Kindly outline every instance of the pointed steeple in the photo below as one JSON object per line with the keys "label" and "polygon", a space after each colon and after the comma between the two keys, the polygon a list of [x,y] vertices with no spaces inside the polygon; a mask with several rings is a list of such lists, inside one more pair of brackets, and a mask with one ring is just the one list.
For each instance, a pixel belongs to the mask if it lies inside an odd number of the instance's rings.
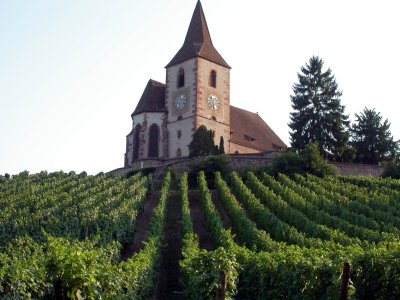
{"label": "pointed steeple", "polygon": [[193,14],[185,40],[183,45],[166,67],[167,68],[174,65],[190,59],[196,57],[201,57],[205,59],[225,67],[230,69],[230,67],[214,47],[211,38],[200,0],[198,0],[196,7]]}

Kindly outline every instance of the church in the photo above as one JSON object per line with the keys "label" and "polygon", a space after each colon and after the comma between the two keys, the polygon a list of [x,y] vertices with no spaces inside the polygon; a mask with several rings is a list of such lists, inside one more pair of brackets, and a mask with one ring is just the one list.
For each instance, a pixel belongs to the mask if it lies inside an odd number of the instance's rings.
{"label": "church", "polygon": [[258,114],[230,105],[230,72],[231,68],[213,45],[203,10],[199,0],[195,7],[183,45],[165,67],[166,71],[166,83],[160,83],[150,78],[135,109],[131,115],[132,119],[132,129],[126,138],[125,168],[153,167],[168,160],[183,158],[189,156],[189,150],[188,146],[196,129],[203,125],[212,131],[216,146],[222,136],[224,140],[225,154],[248,154],[261,153],[286,150],[287,146],[282,141]]}

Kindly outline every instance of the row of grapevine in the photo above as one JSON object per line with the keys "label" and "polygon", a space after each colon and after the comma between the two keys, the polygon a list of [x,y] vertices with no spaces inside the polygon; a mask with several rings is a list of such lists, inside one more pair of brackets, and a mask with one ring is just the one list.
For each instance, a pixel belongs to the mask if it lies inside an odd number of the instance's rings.
{"label": "row of grapevine", "polygon": [[[400,299],[400,228],[397,224],[397,192],[392,186],[396,182],[378,183],[375,191],[371,182],[359,182],[346,178],[331,178],[321,179],[310,176],[305,177],[297,175],[293,179],[279,174],[276,179],[264,174],[257,176],[250,171],[243,180],[236,172],[232,172],[227,182],[218,171],[215,175],[215,193],[209,189],[204,172],[198,173],[199,199],[207,228],[212,236],[215,251],[200,249],[197,235],[194,231],[190,213],[189,198],[187,173],[180,178],[180,190],[182,201],[182,257],[180,266],[186,299],[207,299],[219,297],[221,293],[239,299],[332,299],[338,297],[343,266],[348,261],[351,265],[350,277],[352,284],[349,291],[352,298],[367,299]],[[149,179],[139,174],[127,179],[101,174],[94,176],[60,173],[50,174],[41,173],[33,175],[22,174],[0,181],[0,237],[3,242],[0,246],[0,298],[70,298],[141,299],[151,297],[161,251],[161,238],[165,221],[171,178],[170,172],[165,175],[158,204],[150,221],[150,233],[143,249],[125,261],[120,258],[122,244],[131,239],[138,213],[143,207]],[[224,228],[214,201],[220,201],[232,224],[232,232]],[[373,199],[367,198],[369,190]],[[235,244],[234,234],[239,238]]]}
{"label": "row of grapevine", "polygon": [[[137,211],[141,206],[136,203],[143,202],[148,181],[138,176],[131,179],[115,178],[111,180],[123,181],[119,188],[109,190],[109,196],[94,201],[95,207],[86,206],[88,210],[98,210],[98,231],[91,233],[83,240],[72,239],[71,236],[53,237],[46,232],[42,231],[43,239],[35,240],[28,236],[15,235],[0,251],[0,297],[23,298],[67,297],[72,299],[89,298],[147,298],[152,293],[153,285],[161,248],[161,239],[169,191],[171,176],[167,173],[164,180],[159,203],[155,209],[150,225],[150,233],[144,249],[125,261],[120,260],[121,243],[124,239],[117,233],[124,232],[132,232]],[[104,224],[107,218],[114,218],[114,223]],[[111,239],[105,241],[108,232],[113,232]],[[100,212],[105,212],[107,217],[100,216]],[[8,189],[2,185],[0,190],[4,191]],[[99,185],[108,190],[107,185]],[[85,197],[79,198],[85,203]],[[30,180],[30,184],[36,181]]]}
{"label": "row of grapevine", "polygon": [[262,199],[266,197],[259,190],[266,190],[268,186],[277,194],[282,196],[275,196],[286,202],[288,206],[303,213],[311,220],[318,224],[321,224],[330,228],[334,229],[337,235],[347,236],[351,238],[338,240],[339,244],[346,245],[342,241],[346,242],[347,245],[358,243],[362,240],[366,242],[379,242],[383,240],[398,240],[398,235],[387,233],[383,235],[378,231],[374,231],[360,227],[353,221],[353,223],[348,222],[339,217],[330,215],[330,214],[322,209],[320,209],[313,203],[324,203],[324,200],[297,185],[287,177],[281,174],[278,176],[280,183],[270,176],[264,173],[262,176],[262,180],[266,186],[263,186],[253,174],[249,174],[248,177],[249,184],[254,185],[257,183],[259,193],[258,196]]}
{"label": "row of grapevine", "polygon": [[187,173],[182,177],[180,182],[182,197],[182,214],[183,242],[182,250],[183,258],[180,263],[185,291],[185,298],[190,299],[208,299],[217,298],[218,294],[222,290],[221,276],[225,277],[226,287],[226,297],[236,294],[237,266],[235,255],[229,250],[234,244],[233,239],[228,231],[223,228],[222,224],[211,198],[211,194],[208,188],[204,172],[199,172],[198,181],[200,188],[200,200],[202,208],[205,213],[208,227],[212,233],[215,244],[220,247],[212,251],[207,251],[203,249],[199,249],[198,238],[194,232],[190,216],[187,179]]}
{"label": "row of grapevine", "polygon": [[[341,208],[344,208],[350,212],[364,218],[358,218],[359,224],[368,228],[385,232],[390,232],[398,234],[399,230],[389,222],[386,215],[382,215],[382,212],[376,211],[369,207],[366,203],[362,203],[358,201],[354,201],[345,195],[343,195],[334,190],[336,185],[328,181],[320,181],[316,178],[311,176],[304,177],[300,175],[296,175],[295,178],[296,182],[308,188],[316,193],[320,196]],[[366,222],[361,223],[362,221]]]}
{"label": "row of grapevine", "polygon": [[[99,176],[88,176],[89,179],[83,181],[80,187],[70,189],[69,193],[66,193],[63,188],[56,184],[54,188],[42,194],[42,190],[26,184],[22,179],[17,178],[27,189],[27,194],[15,192],[7,197],[3,198],[5,203],[0,213],[0,222],[2,229],[0,233],[0,241],[5,244],[17,235],[20,236],[28,235],[38,241],[43,239],[41,229],[54,236],[68,236],[79,239],[94,233],[100,233],[96,225],[99,221],[99,217],[104,216],[105,210],[102,215],[98,211],[101,206],[107,201],[112,202],[112,196],[119,198],[119,201],[134,202],[141,203],[144,198],[146,191],[147,179],[144,177],[139,180],[139,184],[135,184],[139,176],[128,180],[101,175]],[[77,177],[77,181],[81,182],[82,178]],[[28,193],[29,189],[37,192]],[[48,184],[40,183],[40,186]],[[112,204],[111,208],[116,206]],[[130,191],[128,194],[126,190]]]}
{"label": "row of grapevine", "polygon": [[[332,261],[327,258],[327,250],[300,248],[294,245],[288,246],[284,243],[275,241],[268,239],[259,239],[257,244],[269,251],[260,251],[252,246],[251,242],[244,247],[236,245],[229,248],[232,256],[236,257],[238,264],[238,271],[239,277],[237,282],[238,298],[242,299],[285,298],[293,298],[301,294],[306,298],[320,298],[324,295],[331,295],[336,293],[336,281],[332,283],[332,278],[339,279],[340,267],[332,269]],[[234,229],[239,236],[240,240],[246,241],[257,229],[254,224],[246,218],[246,213],[242,208],[219,173],[217,173],[215,184],[222,202],[233,223]],[[316,261],[315,257],[325,257]],[[263,246],[263,241],[268,243]],[[324,276],[317,276],[324,273]]]}
{"label": "row of grapevine", "polygon": [[328,177],[325,179],[334,183],[344,192],[351,191],[351,195],[354,200],[362,201],[368,203],[369,206],[374,209],[389,213],[395,216],[400,217],[400,203],[398,199],[400,195],[399,190],[394,189],[390,189],[386,187],[380,187],[378,186],[374,189],[369,189],[366,187],[360,186],[331,177]]}
{"label": "row of grapevine", "polygon": [[360,177],[354,177],[350,176],[344,177],[345,176],[338,178],[343,182],[352,184],[359,187],[365,187],[368,191],[368,193],[374,193],[379,192],[377,193],[385,195],[389,198],[388,203],[391,206],[396,207],[398,211],[400,208],[400,183],[398,183],[399,180],[389,178],[381,179],[370,178]]}
{"label": "row of grapevine", "polygon": [[389,177],[385,178],[360,177],[350,176],[341,176],[339,179],[344,182],[347,182],[352,183],[356,185],[370,188],[374,190],[382,188],[384,188],[383,191],[400,191],[400,182],[398,179],[394,179]]}
{"label": "row of grapevine", "polygon": [[397,210],[394,206],[388,205],[388,199],[383,195],[377,195],[365,193],[360,188],[347,184],[340,183],[340,181],[333,180],[328,178],[324,180],[322,180],[317,177],[312,175],[308,175],[307,179],[320,185],[329,191],[347,198],[349,202],[363,208],[364,214],[368,217],[373,219],[379,222],[383,222],[387,224],[392,225],[397,228],[400,228],[400,219],[397,215]]}
{"label": "row of grapevine", "polygon": [[[400,294],[398,288],[400,267],[398,261],[400,254],[400,246],[398,242],[384,242],[375,246],[363,247],[356,244],[342,248],[337,244],[323,242],[323,246],[315,245],[308,248],[284,245],[274,251],[253,251],[251,245],[246,248],[238,246],[230,248],[239,263],[239,278],[237,284],[238,298],[252,299],[257,298],[295,298],[301,296],[306,299],[338,298],[341,273],[344,262],[350,261],[352,268],[350,276],[353,283],[353,293],[356,298],[367,298],[372,296],[376,298],[397,298]],[[241,240],[253,234],[254,226],[249,226],[249,231],[241,230],[235,224],[239,225],[244,223],[251,224],[243,218],[250,213],[247,209],[242,213],[238,213],[242,209],[238,202],[233,202],[234,197],[229,188],[220,188],[228,186],[217,173],[215,185],[219,192],[221,200],[232,221],[235,231]],[[230,203],[221,199],[231,199]],[[232,179],[232,189],[235,184]],[[228,207],[235,205],[235,209]]]}
{"label": "row of grapevine", "polygon": [[362,239],[373,241],[378,241],[381,239],[381,235],[379,231],[379,225],[375,222],[367,218],[363,215],[351,212],[343,206],[332,202],[323,195],[318,194],[305,186],[297,183],[284,174],[278,174],[278,179],[280,183],[295,192],[305,200],[295,204],[300,209],[306,212],[322,222],[331,222],[332,226],[338,226],[339,229],[344,230],[347,234],[356,236]]}

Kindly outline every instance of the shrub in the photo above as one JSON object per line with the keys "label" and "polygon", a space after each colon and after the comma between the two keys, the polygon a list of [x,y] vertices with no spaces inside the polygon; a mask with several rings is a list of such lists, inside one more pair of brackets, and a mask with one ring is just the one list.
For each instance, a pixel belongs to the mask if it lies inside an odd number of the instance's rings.
{"label": "shrub", "polygon": [[384,171],[382,175],[383,178],[390,177],[396,179],[400,179],[400,162],[395,160],[393,160],[391,161],[386,163],[384,169]]}
{"label": "shrub", "polygon": [[213,154],[216,153],[215,145],[213,137],[211,131],[207,130],[206,126],[202,125],[194,132],[193,139],[189,145],[189,156],[192,157],[207,155]]}
{"label": "shrub", "polygon": [[337,175],[337,168],[333,166],[326,162],[321,156],[316,143],[308,145],[302,152],[298,153],[291,151],[286,152],[280,155],[274,159],[271,165],[269,172],[271,175],[276,176],[279,172],[289,176],[293,176],[295,174],[304,174],[309,173],[315,175],[319,177],[323,177],[329,175]]}
{"label": "shrub", "polygon": [[195,163],[190,166],[189,176],[188,178],[190,187],[195,187],[197,183],[197,176],[200,171],[204,172],[206,177],[208,186],[212,189],[214,188],[215,172],[219,171],[223,177],[227,176],[230,170],[229,167],[230,158],[226,155],[218,155],[216,156],[210,156],[201,158]]}
{"label": "shrub", "polygon": [[273,160],[268,173],[275,177],[278,173],[282,173],[290,176],[296,174],[303,174],[304,172],[305,161],[303,157],[299,154],[292,151],[287,152],[283,153],[278,156]]}

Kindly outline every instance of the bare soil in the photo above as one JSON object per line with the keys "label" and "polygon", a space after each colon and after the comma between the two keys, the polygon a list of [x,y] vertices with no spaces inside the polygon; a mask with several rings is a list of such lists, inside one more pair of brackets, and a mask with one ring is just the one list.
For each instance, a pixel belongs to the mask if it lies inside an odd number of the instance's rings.
{"label": "bare soil", "polygon": [[147,240],[149,232],[150,223],[151,217],[152,219],[154,209],[157,205],[159,201],[160,195],[159,191],[154,193],[149,194],[145,200],[144,207],[142,211],[138,215],[136,221],[135,229],[132,243],[127,244],[122,248],[121,255],[121,260],[125,261],[130,258],[133,254],[138,252],[144,248],[144,244],[143,242]]}
{"label": "bare soil", "polygon": [[188,196],[189,198],[190,214],[193,224],[193,229],[199,238],[199,245],[200,249],[205,249],[209,251],[214,249],[214,245],[212,239],[211,233],[207,228],[204,214],[202,210],[199,195],[199,191],[195,190],[190,190]]}

